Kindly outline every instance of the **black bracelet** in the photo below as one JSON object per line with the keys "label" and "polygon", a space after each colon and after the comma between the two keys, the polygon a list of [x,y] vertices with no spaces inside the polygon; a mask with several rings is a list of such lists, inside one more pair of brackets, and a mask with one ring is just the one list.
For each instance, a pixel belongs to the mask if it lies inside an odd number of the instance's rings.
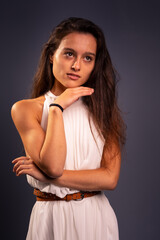
{"label": "black bracelet", "polygon": [[56,106],[60,108],[63,113],[64,108],[63,110],[62,106],[58,105],[60,104],[53,103],[49,105],[49,107],[54,106]]}

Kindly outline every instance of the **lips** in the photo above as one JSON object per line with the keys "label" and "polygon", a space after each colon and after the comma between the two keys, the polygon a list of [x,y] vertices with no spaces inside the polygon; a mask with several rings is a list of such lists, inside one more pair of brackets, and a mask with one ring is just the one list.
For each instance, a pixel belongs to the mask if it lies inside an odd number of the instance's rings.
{"label": "lips", "polygon": [[71,73],[67,73],[67,75],[70,79],[75,80],[77,80],[81,77],[79,75]]}

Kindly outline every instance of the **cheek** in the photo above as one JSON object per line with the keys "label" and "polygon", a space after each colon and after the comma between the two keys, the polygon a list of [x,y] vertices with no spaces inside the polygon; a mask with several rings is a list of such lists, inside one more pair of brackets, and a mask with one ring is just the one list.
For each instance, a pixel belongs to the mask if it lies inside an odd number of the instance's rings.
{"label": "cheek", "polygon": [[91,74],[94,68],[94,63],[92,66],[86,67],[86,75],[89,77]]}
{"label": "cheek", "polygon": [[63,62],[64,61],[62,61],[59,59],[55,58],[53,62],[53,74],[55,75],[59,75],[63,73],[63,70],[65,66]]}

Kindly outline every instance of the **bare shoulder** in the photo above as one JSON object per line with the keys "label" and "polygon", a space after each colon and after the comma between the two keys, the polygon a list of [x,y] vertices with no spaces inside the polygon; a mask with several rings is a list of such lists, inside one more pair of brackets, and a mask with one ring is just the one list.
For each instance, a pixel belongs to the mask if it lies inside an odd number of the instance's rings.
{"label": "bare shoulder", "polygon": [[11,109],[11,115],[13,120],[16,125],[17,122],[17,124],[22,122],[23,123],[28,120],[35,119],[39,122],[41,121],[41,117],[43,108],[44,100],[45,102],[45,97],[43,96],[40,97],[32,99],[27,99],[19,101],[13,104],[12,108]]}

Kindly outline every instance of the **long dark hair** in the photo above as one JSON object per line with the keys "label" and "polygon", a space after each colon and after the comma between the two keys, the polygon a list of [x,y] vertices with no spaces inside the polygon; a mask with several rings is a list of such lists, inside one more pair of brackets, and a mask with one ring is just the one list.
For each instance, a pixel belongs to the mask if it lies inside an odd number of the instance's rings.
{"label": "long dark hair", "polygon": [[90,119],[92,118],[98,131],[102,135],[106,142],[106,146],[110,146],[110,143],[113,141],[121,147],[125,144],[125,129],[126,127],[122,118],[120,109],[118,108],[117,101],[117,90],[116,92],[117,81],[116,72],[113,67],[109,53],[106,46],[104,34],[100,28],[92,22],[86,19],[72,17],[63,21],[53,30],[47,43],[43,47],[38,69],[35,75],[34,80],[32,91],[32,98],[38,97],[44,94],[49,90],[51,90],[54,84],[54,77],[52,71],[52,65],[50,62],[50,56],[53,55],[56,50],[60,44],[61,40],[67,35],[73,32],[88,33],[92,34],[97,41],[97,51],[96,55],[95,66],[88,80],[84,85],[95,89],[94,93],[90,96],[83,97],[83,103],[87,106],[89,113]]}

